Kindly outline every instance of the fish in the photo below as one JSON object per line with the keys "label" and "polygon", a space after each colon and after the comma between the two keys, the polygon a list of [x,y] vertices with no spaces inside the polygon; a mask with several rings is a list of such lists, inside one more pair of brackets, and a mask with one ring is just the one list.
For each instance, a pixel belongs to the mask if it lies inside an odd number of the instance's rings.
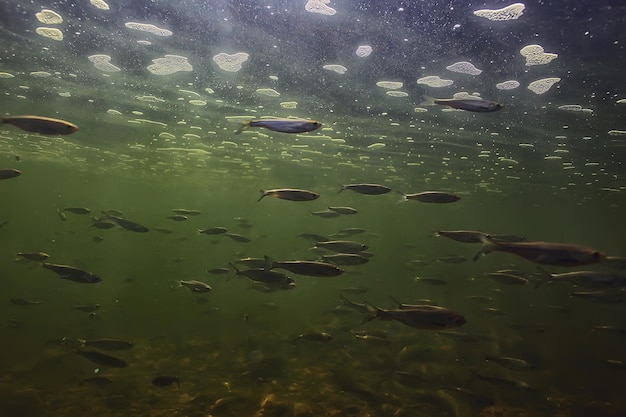
{"label": "fish", "polygon": [[528,238],[524,236],[515,235],[509,234],[487,234],[489,238],[490,238],[494,241],[499,242],[523,242],[528,241]]}
{"label": "fish", "polygon": [[44,268],[53,271],[63,279],[65,279],[80,283],[98,283],[102,281],[100,277],[90,272],[79,269],[71,266],[65,265],[47,263],[43,263],[42,266]]}
{"label": "fish", "polygon": [[365,257],[358,254],[337,253],[330,255],[324,255],[320,258],[324,261],[337,265],[347,266],[350,265],[360,265],[369,262],[369,259]]}
{"label": "fish", "polygon": [[144,233],[150,231],[147,227],[120,217],[113,215],[104,213],[108,218],[116,222],[120,226],[128,230],[139,233]]}
{"label": "fish", "polygon": [[90,313],[92,313],[100,309],[101,305],[99,304],[90,304],[86,305],[78,305],[74,306],[74,309],[85,312]]}
{"label": "fish", "polygon": [[252,242],[250,241],[252,240],[247,237],[242,235],[230,233],[224,233],[224,236],[226,236],[230,238],[232,240],[238,242],[245,243]]}
{"label": "fish", "polygon": [[493,384],[507,388],[511,388],[524,391],[533,389],[532,387],[526,382],[506,377],[502,377],[483,374],[479,373],[474,370],[470,370],[475,378],[483,380],[489,382]]}
{"label": "fish", "polygon": [[519,371],[522,370],[529,370],[534,368],[535,366],[529,362],[523,359],[511,357],[505,357],[490,355],[486,355],[485,358],[488,361],[496,363],[503,367],[513,370]]}
{"label": "fish", "polygon": [[311,132],[320,129],[323,125],[319,122],[314,120],[292,119],[259,119],[255,120],[244,121],[234,134],[239,134],[243,131],[252,127],[261,127],[273,131],[283,133],[291,133],[289,134]]}
{"label": "fish", "polygon": [[165,387],[170,386],[174,383],[176,383],[179,389],[180,387],[180,380],[179,376],[168,376],[162,375],[164,376],[158,376],[154,378],[153,377],[152,384],[158,387]]}
{"label": "fish", "polygon": [[357,210],[351,207],[333,206],[329,206],[328,209],[343,215],[351,215],[356,214],[359,212]]}
{"label": "fish", "polygon": [[465,257],[456,255],[451,255],[442,257],[436,259],[437,261],[442,262],[454,264],[465,262],[467,260]]}
{"label": "fish", "polygon": [[572,292],[569,296],[585,299],[589,301],[606,304],[619,304],[623,303],[626,299],[626,292],[622,290],[617,291],[597,290],[595,291],[584,291]]}
{"label": "fish", "polygon": [[96,351],[81,350],[77,350],[77,354],[85,358],[98,365],[106,367],[124,368],[130,366],[127,362],[121,359]]}
{"label": "fish", "polygon": [[200,281],[194,280],[181,280],[179,281],[178,282],[179,286],[184,286],[190,289],[190,291],[197,293],[207,293],[211,291],[212,287],[205,283]]}
{"label": "fish", "polygon": [[483,304],[492,302],[493,298],[487,296],[481,295],[471,295],[466,297],[466,299],[467,299],[474,302]]}
{"label": "fish", "polygon": [[362,340],[370,344],[377,345],[389,345],[393,343],[388,339],[383,337],[367,334],[353,334],[356,339]]}
{"label": "fish", "polygon": [[262,268],[253,268],[245,270],[239,270],[233,263],[228,264],[235,270],[235,274],[239,276],[244,276],[255,282],[261,283],[267,286],[288,289],[295,288],[295,280],[287,275],[282,273]]}
{"label": "fish", "polygon": [[85,207],[67,207],[62,210],[75,214],[84,215],[84,214],[88,214],[92,211],[89,208]]}
{"label": "fish", "polygon": [[462,230],[438,230],[433,232],[432,236],[439,237],[443,236],[456,241],[464,243],[482,243],[481,237],[483,233],[478,231]]}
{"label": "fish", "polygon": [[316,242],[316,247],[318,247],[329,250],[333,252],[342,253],[356,253],[364,251],[370,248],[366,245],[361,243],[350,241],[346,241],[339,240],[335,241]]}
{"label": "fish", "polygon": [[603,261],[602,263],[610,268],[622,270],[626,270],[626,257],[607,256]]}
{"label": "fish", "polygon": [[417,277],[416,276],[415,281],[419,283],[423,283],[429,285],[438,286],[447,285],[447,281],[446,281],[442,279],[425,277]]}
{"label": "fish", "polygon": [[47,135],[65,135],[74,133],[78,131],[78,127],[74,124],[64,120],[32,115],[24,115],[22,116],[8,116],[0,118],[0,123],[4,123],[13,125],[25,131]]}
{"label": "fish", "polygon": [[325,332],[321,332],[319,333],[313,333],[301,334],[296,337],[292,342],[307,341],[328,342],[333,340],[333,336],[330,334]]}
{"label": "fish", "polygon": [[5,179],[10,179],[15,178],[21,175],[23,173],[19,170],[15,169],[0,169],[0,180]]}
{"label": "fish", "polygon": [[465,324],[466,320],[461,314],[447,308],[429,305],[418,305],[411,308],[403,309],[391,309],[387,310],[376,307],[368,303],[364,303],[369,314],[364,318],[363,323],[376,319],[398,321],[406,325],[414,328],[432,330],[438,330],[459,327]]}
{"label": "fish", "polygon": [[176,214],[183,215],[188,215],[190,214],[189,210],[185,209],[171,209],[172,212]]}
{"label": "fish", "polygon": [[345,190],[351,190],[361,194],[372,195],[380,195],[389,193],[392,189],[383,185],[375,184],[361,183],[359,184],[352,184],[340,185],[339,193]]}
{"label": "fish", "polygon": [[309,233],[303,233],[305,234],[300,234],[297,236],[314,242],[325,242],[330,240],[329,238],[321,235]]}
{"label": "fish", "polygon": [[248,258],[243,258],[236,261],[235,262],[235,263],[247,266],[247,267],[252,268],[264,269],[267,265],[267,262],[262,258],[258,258],[246,257]]}
{"label": "fish", "polygon": [[28,253],[21,252],[17,252],[17,257],[29,260],[30,261],[35,261],[40,262],[44,261],[50,257],[47,253],[39,252],[26,252]]}
{"label": "fish", "polygon": [[349,307],[360,313],[364,314],[368,314],[370,312],[369,311],[366,305],[364,304],[357,303],[347,299],[341,294],[340,293],[339,297],[342,303],[342,305]]}
{"label": "fish", "polygon": [[80,386],[85,385],[104,386],[112,384],[115,381],[110,378],[102,376],[96,376],[94,377],[86,378],[81,380],[79,383]]}
{"label": "fish", "polygon": [[318,193],[311,191],[299,189],[294,189],[285,188],[281,189],[260,190],[261,194],[257,202],[261,201],[264,197],[269,196],[285,200],[294,201],[311,201],[316,199],[320,197]]}
{"label": "fish", "polygon": [[497,282],[501,284],[510,285],[524,285],[528,283],[528,279],[513,274],[498,272],[489,273],[485,274],[488,277]]}
{"label": "fish", "polygon": [[215,268],[211,269],[208,269],[207,272],[213,274],[226,274],[230,272],[231,271],[227,268]]}
{"label": "fish", "polygon": [[116,226],[116,223],[112,221],[106,220],[102,221],[99,221],[92,223],[90,227],[94,227],[98,229],[108,229],[112,228]]}
{"label": "fish", "polygon": [[604,271],[580,271],[552,274],[539,267],[537,268],[542,274],[548,278],[547,283],[562,282],[566,282],[578,286],[586,288],[621,288],[626,287],[626,276]]}
{"label": "fish", "polygon": [[176,214],[176,215],[167,216],[166,218],[171,220],[178,221],[183,221],[188,220],[188,216],[180,214]]}
{"label": "fish", "polygon": [[92,347],[97,349],[114,351],[119,350],[127,350],[132,348],[135,346],[134,343],[128,341],[115,339],[99,339],[87,340],[77,339],[82,346],[87,346]]}
{"label": "fish", "polygon": [[607,257],[604,253],[588,247],[572,244],[556,243],[539,241],[517,242],[498,242],[494,241],[487,236],[482,235],[483,247],[474,257],[474,261],[478,260],[481,256],[496,251],[506,252],[514,254],[536,263],[547,265],[570,267],[582,266],[597,263],[602,261]]}
{"label": "fish", "polygon": [[365,293],[369,291],[369,287],[363,287],[357,286],[359,287],[347,287],[341,288],[337,291],[344,292],[354,294],[361,294]]}
{"label": "fish", "polygon": [[410,194],[403,194],[403,199],[400,201],[406,201],[413,200],[425,203],[435,203],[439,204],[452,203],[460,200],[462,198],[457,195],[445,192],[435,191],[427,191],[425,192],[416,193]]}
{"label": "fish", "polygon": [[350,236],[364,233],[366,229],[356,227],[352,227],[350,228],[346,228],[342,229],[334,235],[337,236],[337,235],[346,236]]}
{"label": "fish", "polygon": [[440,99],[427,96],[423,96],[425,101],[420,104],[423,105],[444,105],[453,108],[473,112],[495,112],[501,110],[504,106],[497,102],[479,99]]}
{"label": "fish", "polygon": [[213,235],[219,234],[223,234],[228,232],[228,229],[224,227],[209,227],[211,228],[203,229],[198,229],[198,233],[200,234]]}
{"label": "fish", "polygon": [[325,210],[321,211],[311,212],[311,216],[312,215],[322,218],[335,218],[340,216],[340,213],[337,212],[332,210]]}
{"label": "fish", "polygon": [[56,211],[61,221],[66,221],[67,219],[67,217],[65,213],[59,209],[56,210]]}
{"label": "fish", "polygon": [[284,269],[295,274],[308,276],[323,277],[333,277],[338,276],[344,273],[344,270],[332,264],[322,262],[294,260],[295,261],[274,261],[266,255],[264,258],[267,264],[266,269],[269,270],[276,268],[280,269]]}
{"label": "fish", "polygon": [[41,303],[37,301],[34,301],[22,298],[10,298],[10,303],[19,306],[29,306],[38,305]]}

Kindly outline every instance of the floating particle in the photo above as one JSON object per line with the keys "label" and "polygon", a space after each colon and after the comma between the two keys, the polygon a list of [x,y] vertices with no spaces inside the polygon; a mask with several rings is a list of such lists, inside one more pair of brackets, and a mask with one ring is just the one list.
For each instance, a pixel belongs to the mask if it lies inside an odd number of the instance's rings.
{"label": "floating particle", "polygon": [[305,6],[305,10],[308,12],[315,13],[332,16],[336,14],[336,10],[331,7],[325,5],[331,1],[329,0],[309,0]]}
{"label": "floating particle", "polygon": [[620,130],[610,130],[609,132],[608,130],[608,135],[615,136],[624,136],[626,135],[626,131]]}
{"label": "floating particle", "polygon": [[361,46],[360,46],[356,49],[355,54],[359,57],[363,58],[368,56],[371,54],[373,50],[371,46],[367,45],[363,45]]}
{"label": "floating particle", "polygon": [[43,71],[35,71],[30,73],[31,76],[39,78],[46,78],[52,75],[53,74]]}
{"label": "floating particle", "polygon": [[209,94],[213,94],[216,92],[212,89],[207,87],[204,91],[208,93]]}
{"label": "floating particle", "polygon": [[11,74],[6,72],[0,72],[0,79],[5,79],[14,78],[14,75]]}
{"label": "floating particle", "polygon": [[151,45],[152,43],[150,41],[144,40],[137,40],[137,43],[141,45]]}
{"label": "floating particle", "polygon": [[153,103],[161,103],[165,102],[165,100],[151,95],[147,95],[145,96],[136,96],[135,98],[139,101]]}
{"label": "floating particle", "polygon": [[343,66],[339,65],[332,64],[328,65],[324,65],[323,68],[323,69],[331,71],[333,71],[339,74],[343,74],[347,72],[347,68]]}
{"label": "floating particle", "polygon": [[94,64],[94,66],[98,69],[105,72],[118,72],[122,70],[109,62],[111,59],[111,57],[107,55],[98,54],[96,55],[92,55],[87,58]]}
{"label": "floating particle", "polygon": [[546,78],[537,80],[530,83],[527,88],[534,92],[536,94],[543,94],[549,90],[555,84],[557,83],[562,79],[558,78]]}
{"label": "floating particle", "polygon": [[441,87],[445,87],[449,86],[453,84],[453,81],[451,80],[442,79],[438,76],[426,76],[428,77],[424,77],[417,80],[417,84],[422,84],[427,86],[440,88]]}
{"label": "floating particle", "polygon": [[113,109],[108,109],[107,112],[107,114],[114,115],[122,115],[122,113],[117,110]]}
{"label": "floating particle", "polygon": [[387,90],[386,95],[393,97],[407,97],[408,95],[408,93],[401,91],[388,91]]}
{"label": "floating particle", "polygon": [[42,9],[40,12],[36,13],[36,17],[41,23],[46,24],[59,24],[63,22],[62,16],[56,12],[48,9]]}
{"label": "floating particle", "polygon": [[482,71],[469,62],[461,61],[446,67],[447,70],[454,72],[467,74],[474,75],[478,75],[482,73]]}
{"label": "floating particle", "polygon": [[403,83],[402,82],[384,81],[380,81],[375,84],[379,87],[380,87],[392,90],[399,89],[403,87]]}
{"label": "floating particle", "polygon": [[103,0],[90,0],[90,3],[95,7],[101,10],[109,10],[110,8],[108,4]]}
{"label": "floating particle", "polygon": [[196,106],[206,106],[207,104],[207,102],[202,100],[194,99],[190,100],[189,99],[189,103]]}
{"label": "floating particle", "polygon": [[242,64],[249,59],[249,54],[243,52],[239,52],[231,55],[224,53],[220,53],[214,56],[213,60],[219,67],[221,69],[228,72],[237,72],[242,68]]}
{"label": "floating particle", "polygon": [[368,149],[372,149],[372,150],[384,148],[386,145],[383,143],[374,143],[367,146]]}
{"label": "floating particle", "polygon": [[558,57],[558,55],[553,53],[545,53],[543,47],[539,45],[527,45],[520,50],[520,54],[526,58],[526,66],[544,65],[547,64]]}
{"label": "floating particle", "polygon": [[511,90],[519,87],[520,85],[521,84],[517,81],[513,80],[509,80],[496,84],[496,88],[500,90]]}
{"label": "floating particle", "polygon": [[523,13],[525,9],[525,5],[522,3],[515,3],[501,9],[484,9],[475,11],[472,13],[476,16],[485,18],[492,21],[501,21],[514,20],[519,18]]}
{"label": "floating particle", "polygon": [[277,91],[273,89],[265,88],[260,88],[262,89],[258,89],[255,91],[259,94],[271,97],[279,97],[280,95],[281,94]]}
{"label": "floating particle", "polygon": [[281,102],[280,105],[282,108],[289,109],[296,109],[298,103],[294,101],[290,101],[292,102]]}
{"label": "floating particle", "polygon": [[188,61],[186,57],[175,55],[166,55],[162,58],[152,59],[153,63],[146,68],[152,73],[158,75],[168,75],[173,74],[177,72],[186,71],[188,72],[193,70],[192,65]]}
{"label": "floating particle", "polygon": [[45,37],[58,41],[62,41],[63,39],[63,34],[60,30],[56,28],[43,27],[40,27],[36,28],[36,33],[41,36]]}
{"label": "floating particle", "polygon": [[167,37],[172,36],[173,33],[169,30],[158,27],[152,24],[148,24],[133,22],[127,22],[124,27],[131,29],[151,33],[158,36]]}

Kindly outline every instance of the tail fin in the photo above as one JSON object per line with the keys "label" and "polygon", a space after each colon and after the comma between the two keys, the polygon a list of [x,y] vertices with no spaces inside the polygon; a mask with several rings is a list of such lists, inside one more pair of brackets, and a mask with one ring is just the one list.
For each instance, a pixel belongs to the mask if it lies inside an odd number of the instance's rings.
{"label": "tail fin", "polygon": [[264,255],[265,264],[264,269],[269,271],[270,270],[273,268],[274,264],[273,260],[268,256],[266,255]]}
{"label": "tail fin", "polygon": [[398,192],[401,196],[402,194],[402,198],[399,200],[398,200],[396,204],[400,204],[404,202],[408,201],[407,195],[399,191]]}
{"label": "tail fin", "polygon": [[242,131],[247,130],[250,126],[250,121],[245,121],[247,122],[242,122],[241,125],[235,132],[236,135],[240,134]]}
{"label": "tail fin", "polygon": [[397,308],[401,308],[402,307],[402,303],[397,300],[397,299],[392,296],[389,296],[390,300],[391,299],[393,303],[397,304]]}
{"label": "tail fin", "polygon": [[541,273],[542,277],[546,279],[545,281],[543,280],[538,280],[535,284],[535,289],[539,288],[544,282],[547,283],[551,283],[553,279],[553,276],[547,271],[541,267],[537,265],[537,270]]}
{"label": "tail fin", "polygon": [[363,324],[377,318],[379,315],[380,309],[372,305],[367,302],[363,303],[366,307],[369,314],[363,318],[362,324]]}
{"label": "tail fin", "polygon": [[230,262],[227,264],[235,270],[235,275],[240,275],[240,270],[231,262]]}
{"label": "tail fin", "polygon": [[435,105],[435,98],[431,97],[427,95],[423,95],[424,101],[419,104],[421,106],[428,106]]}
{"label": "tail fin", "polygon": [[258,202],[262,200],[260,199],[262,199],[267,195],[269,194],[266,194],[265,190],[261,189],[261,191],[260,189],[261,195],[257,201]]}
{"label": "tail fin", "polygon": [[486,234],[481,234],[480,237],[481,241],[483,245],[482,249],[474,256],[473,261],[477,261],[480,257],[489,253],[495,250],[497,246],[497,244]]}
{"label": "tail fin", "polygon": [[442,236],[438,233],[441,231],[433,229],[428,235],[428,237],[439,237]]}
{"label": "tail fin", "polygon": [[346,189],[344,185],[340,184],[338,184],[340,188],[337,193],[340,193]]}

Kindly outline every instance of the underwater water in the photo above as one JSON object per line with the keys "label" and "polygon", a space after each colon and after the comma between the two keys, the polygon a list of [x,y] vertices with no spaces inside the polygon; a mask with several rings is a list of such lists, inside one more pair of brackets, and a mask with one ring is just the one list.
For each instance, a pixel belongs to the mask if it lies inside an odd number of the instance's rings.
{"label": "underwater water", "polygon": [[[76,123],[78,132],[60,136],[23,130],[4,119],[0,135],[0,416],[400,416],[626,416],[626,291],[625,195],[626,125],[624,5],[617,1],[525,2],[277,0],[157,1],[1,1],[0,6],[0,108],[2,116],[33,115]],[[243,277],[249,270],[268,278],[271,261],[316,261],[328,270],[334,252],[324,248],[323,238],[368,246],[339,276],[314,276],[273,268],[296,282],[288,286]],[[276,129],[270,118],[310,119],[323,124],[318,130],[287,134],[256,125],[235,133],[251,119]],[[451,203],[403,202],[404,196],[431,190],[461,198]],[[296,188],[320,195],[309,202],[260,195],[260,191]],[[500,102],[504,108],[490,113],[453,108],[480,101]],[[445,230],[484,232],[475,243],[465,243],[443,236]],[[392,191],[372,196],[341,187],[348,184],[376,184]],[[433,311],[461,314],[463,321],[438,321]],[[568,243],[565,259],[550,260],[552,248]],[[457,100],[452,105],[425,103],[424,96]],[[591,250],[600,254],[591,263],[578,261]],[[196,292],[188,281],[199,281],[211,287]],[[554,275],[581,271],[590,279]],[[278,131],[300,122],[278,120]],[[514,243],[531,242],[532,256]],[[429,323],[406,322],[419,314]],[[400,309],[397,302],[421,306]],[[241,260],[258,257],[257,266]],[[336,214],[351,207],[356,214]]]}

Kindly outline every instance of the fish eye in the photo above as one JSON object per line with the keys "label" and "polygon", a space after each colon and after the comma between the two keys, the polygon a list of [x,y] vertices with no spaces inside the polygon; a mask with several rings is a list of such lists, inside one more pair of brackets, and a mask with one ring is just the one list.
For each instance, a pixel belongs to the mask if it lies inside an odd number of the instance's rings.
{"label": "fish eye", "polygon": [[592,254],[593,259],[598,259],[602,257],[602,254],[600,252],[596,251]]}

